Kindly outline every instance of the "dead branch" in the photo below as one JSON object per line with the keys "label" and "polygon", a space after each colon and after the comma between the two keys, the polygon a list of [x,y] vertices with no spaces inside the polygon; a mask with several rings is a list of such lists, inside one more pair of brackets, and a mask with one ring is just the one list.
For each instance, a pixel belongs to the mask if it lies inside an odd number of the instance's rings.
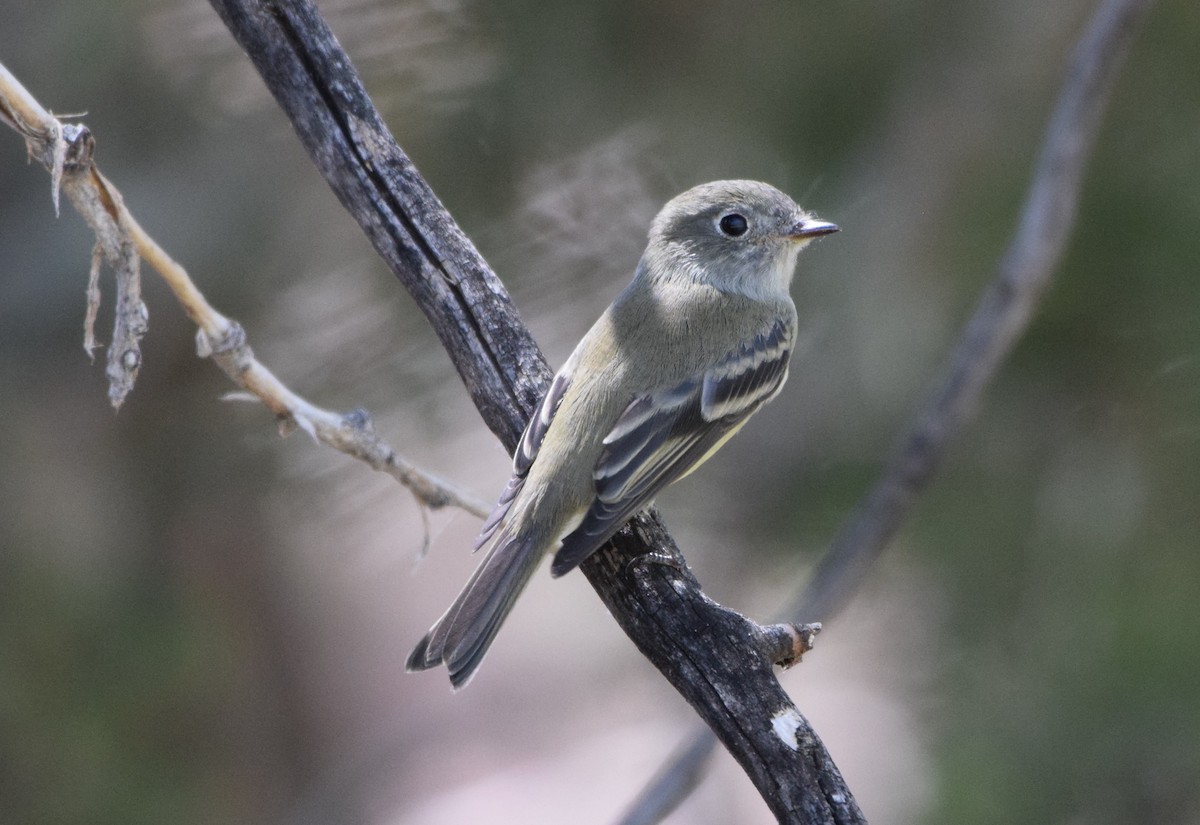
{"label": "dead branch", "polygon": [[147,330],[147,311],[140,297],[140,262],[145,259],[166,282],[197,328],[197,350],[200,357],[211,357],[233,382],[273,411],[284,435],[298,427],[316,440],[361,460],[401,482],[428,508],[455,506],[483,518],[491,510],[485,503],[411,464],[375,434],[369,414],[360,409],[344,415],[315,406],[293,392],[255,358],[242,327],[213,308],[186,272],[140,226],[125,205],[119,191],[99,171],[93,160],[94,139],[85,126],[62,123],[42,107],[4,66],[0,64],[0,119],[25,138],[28,156],[41,162],[51,173],[53,203],[57,212],[60,187],[96,234],[87,291],[88,301],[85,324],[85,349],[90,353],[96,347],[94,325],[100,301],[99,277],[102,262],[107,262],[117,277],[117,308],[113,341],[108,353],[109,399],[118,408],[133,387],[141,361],[140,340]]}
{"label": "dead branch", "polygon": [[[440,203],[386,128],[347,57],[312,4],[303,0],[211,0],[215,8],[254,63],[323,176],[430,321],[487,425],[510,451],[547,385],[551,372],[502,285]],[[749,775],[778,820],[791,823],[847,823],[864,821],[850,793],[824,747],[775,678],[772,659],[778,652],[756,624],[706,598],[655,511],[639,515],[610,545],[583,564],[584,573],[626,633],[718,735]]]}

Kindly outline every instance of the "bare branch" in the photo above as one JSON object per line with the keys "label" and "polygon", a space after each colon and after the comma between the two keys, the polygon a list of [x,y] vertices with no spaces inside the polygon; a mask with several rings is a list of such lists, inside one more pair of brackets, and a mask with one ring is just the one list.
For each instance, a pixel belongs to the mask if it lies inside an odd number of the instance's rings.
{"label": "bare branch", "polygon": [[1031,320],[1063,254],[1073,228],[1085,167],[1113,86],[1140,21],[1153,0],[1103,0],[1073,50],[1066,77],[1047,128],[1016,231],[976,309],[952,351],[936,389],[923,404],[900,439],[879,480],[835,538],[803,592],[785,613],[828,619],[845,604],[915,504],[916,496],[927,487],[949,444],[974,415],[983,394]]}
{"label": "bare branch", "polygon": [[94,141],[86,127],[58,122],[4,67],[0,64],[0,119],[25,138],[28,153],[51,171],[56,210],[58,187],[63,189],[97,236],[87,288],[88,301],[85,325],[85,348],[90,354],[95,345],[94,324],[98,308],[100,262],[105,260],[118,276],[115,342],[108,348],[109,397],[118,408],[132,387],[141,361],[139,342],[146,330],[146,311],[140,297],[140,263],[144,258],[166,282],[198,329],[197,347],[200,357],[211,357],[234,382],[268,407],[278,417],[284,434],[298,427],[320,442],[362,460],[404,484],[423,505],[433,508],[448,506],[464,509],[483,519],[490,509],[485,503],[411,464],[375,434],[369,414],[359,409],[345,416],[319,408],[292,392],[253,356],[242,327],[213,308],[185,271],[140,226],[125,206],[119,191],[99,172],[92,160]]}
{"label": "bare branch", "polygon": [[[303,0],[210,0],[270,87],[322,175],[429,319],[488,427],[512,451],[528,416],[548,385],[550,370],[500,282],[438,200],[386,128],[345,54],[312,4]],[[774,677],[772,653],[758,625],[706,598],[655,511],[639,514],[608,546],[584,563],[583,571],[624,631],[714,730],[748,774],[779,821],[793,823],[862,822],[862,816],[829,754]]]}
{"label": "bare branch", "polygon": [[[899,440],[878,481],[838,533],[801,594],[781,612],[793,621],[817,617],[827,622],[846,604],[913,507],[918,495],[927,487],[951,441],[974,415],[982,396],[1029,323],[1065,249],[1073,227],[1087,159],[1099,129],[1110,92],[1138,26],[1153,0],[1106,0],[1101,3],[1075,47],[1063,85],[1049,123],[1016,230],[992,280],[949,357],[942,378]],[[659,810],[668,788],[694,788],[714,740],[697,731],[684,755],[675,757],[645,789],[630,812],[646,806]],[[623,821],[654,822],[658,819],[630,817]]]}
{"label": "bare branch", "polygon": [[0,119],[25,138],[27,155],[40,161],[51,172],[53,201],[56,215],[59,211],[59,191],[63,189],[96,235],[88,284],[84,347],[90,357],[95,346],[94,324],[99,306],[98,280],[101,262],[107,262],[114,273],[117,286],[117,303],[112,344],[109,348],[106,371],[109,381],[109,399],[118,409],[134,385],[141,362],[140,341],[147,329],[147,310],[141,299],[140,261],[122,219],[126,214],[118,192],[108,190],[92,161],[94,142],[87,128],[76,124],[62,124],[40,105],[4,67],[0,64]]}

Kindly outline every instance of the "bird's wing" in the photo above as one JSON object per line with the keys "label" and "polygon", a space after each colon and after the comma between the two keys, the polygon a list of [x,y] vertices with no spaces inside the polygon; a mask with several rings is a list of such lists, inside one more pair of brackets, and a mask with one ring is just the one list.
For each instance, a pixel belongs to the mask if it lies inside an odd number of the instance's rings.
{"label": "bird's wing", "polygon": [[497,531],[523,486],[527,475],[571,380],[572,361],[569,361],[554,378],[550,387],[535,413],[530,419],[514,453],[513,464],[513,473],[501,494],[493,510],[484,524],[475,544],[476,551],[489,541]]}
{"label": "bird's wing", "polygon": [[551,568],[555,576],[570,571],[618,531],[628,518],[651,501],[660,490],[695,469],[735,433],[755,411],[779,392],[785,382],[792,343],[792,326],[780,321],[731,350],[717,365],[682,382],[638,397],[627,407],[603,442],[604,446],[594,472],[596,497],[581,523],[563,539]]}
{"label": "bird's wing", "polygon": [[444,663],[448,666],[453,686],[461,687],[473,674],[518,595],[540,560],[543,548],[534,534],[514,534],[505,519],[519,494],[546,434],[571,381],[573,359],[558,373],[528,424],[515,450],[512,475],[476,541],[476,550],[494,539],[492,547],[456,600],[411,652],[406,664],[408,670],[422,670]]}

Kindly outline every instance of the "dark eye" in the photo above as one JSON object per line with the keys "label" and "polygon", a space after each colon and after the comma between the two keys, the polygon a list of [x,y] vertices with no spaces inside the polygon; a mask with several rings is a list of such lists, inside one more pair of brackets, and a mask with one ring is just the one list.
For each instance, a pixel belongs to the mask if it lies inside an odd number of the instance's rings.
{"label": "dark eye", "polygon": [[736,213],[730,213],[722,217],[718,224],[720,230],[726,235],[732,237],[739,237],[745,234],[748,230],[748,223],[746,219],[743,215]]}

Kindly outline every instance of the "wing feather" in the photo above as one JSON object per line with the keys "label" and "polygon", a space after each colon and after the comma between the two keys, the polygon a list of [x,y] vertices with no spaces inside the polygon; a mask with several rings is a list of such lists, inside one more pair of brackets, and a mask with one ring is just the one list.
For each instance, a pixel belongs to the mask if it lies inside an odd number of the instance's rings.
{"label": "wing feather", "polygon": [[627,519],[650,502],[661,489],[687,474],[724,443],[754,412],[779,392],[786,380],[792,341],[791,325],[781,321],[732,350],[717,366],[683,381],[642,396],[631,402],[605,438],[595,472],[596,498],[579,526],[563,539],[551,569],[554,576],[568,572],[617,532]]}
{"label": "wing feather", "polygon": [[573,364],[569,361],[556,376],[538,408],[528,423],[514,453],[513,462],[513,473],[488,518],[484,524],[474,546],[477,551],[495,535],[523,486],[527,475],[562,400],[571,382],[571,369]]}

